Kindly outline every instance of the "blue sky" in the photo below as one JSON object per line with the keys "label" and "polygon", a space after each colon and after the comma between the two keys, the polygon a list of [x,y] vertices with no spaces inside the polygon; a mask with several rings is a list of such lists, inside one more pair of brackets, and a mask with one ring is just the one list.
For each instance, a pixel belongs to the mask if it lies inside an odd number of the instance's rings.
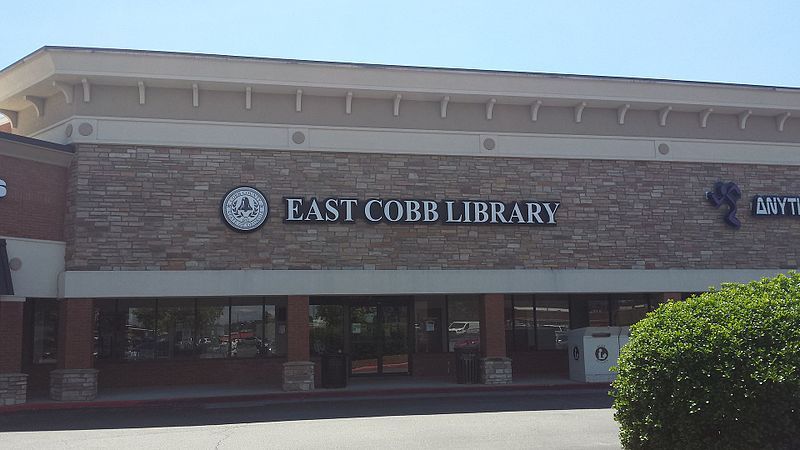
{"label": "blue sky", "polygon": [[47,0],[23,7],[21,3],[3,10],[2,26],[4,42],[0,49],[0,67],[5,67],[44,45],[58,45],[144,49],[351,62],[675,79],[800,87],[800,4],[797,0],[765,1],[714,0],[708,1],[584,1],[580,0],[524,1],[355,1],[251,1],[213,2],[172,0],[128,2]]}

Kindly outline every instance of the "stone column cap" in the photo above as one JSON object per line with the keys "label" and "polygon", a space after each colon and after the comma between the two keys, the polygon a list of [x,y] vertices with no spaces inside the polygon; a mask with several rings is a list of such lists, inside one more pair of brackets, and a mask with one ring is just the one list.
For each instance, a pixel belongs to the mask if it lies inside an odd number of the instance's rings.
{"label": "stone column cap", "polygon": [[26,297],[22,296],[6,295],[0,295],[0,302],[18,302],[23,303],[26,301]]}

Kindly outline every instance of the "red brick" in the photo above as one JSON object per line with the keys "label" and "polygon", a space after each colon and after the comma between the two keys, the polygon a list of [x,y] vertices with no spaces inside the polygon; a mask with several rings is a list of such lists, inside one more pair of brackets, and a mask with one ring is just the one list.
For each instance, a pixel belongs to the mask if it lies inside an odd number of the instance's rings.
{"label": "red brick", "polygon": [[310,356],[309,349],[309,296],[289,296],[287,302],[287,357],[288,361],[309,361]]}
{"label": "red brick", "polygon": [[93,368],[94,309],[93,311],[93,299],[61,299],[59,303],[58,342],[58,356],[57,369],[82,369]]}
{"label": "red brick", "polygon": [[21,372],[22,362],[22,350],[23,318],[24,302],[6,302],[0,301],[0,344],[0,373],[17,373]]}
{"label": "red brick", "polygon": [[68,172],[66,168],[17,158],[0,155],[0,178],[7,182],[8,190],[7,196],[0,201],[0,235],[25,238],[62,241],[64,237],[64,227],[66,208],[66,197]]}

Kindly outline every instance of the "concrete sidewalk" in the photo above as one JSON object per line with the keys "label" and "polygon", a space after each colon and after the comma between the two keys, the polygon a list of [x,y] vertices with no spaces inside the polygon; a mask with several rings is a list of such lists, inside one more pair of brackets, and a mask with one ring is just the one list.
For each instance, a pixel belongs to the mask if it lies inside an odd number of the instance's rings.
{"label": "concrete sidewalk", "polygon": [[449,378],[443,379],[429,378],[421,379],[405,376],[378,378],[350,378],[347,387],[336,389],[319,389],[308,392],[284,392],[277,386],[196,385],[190,386],[167,386],[107,389],[99,390],[96,400],[85,402],[58,402],[45,397],[32,397],[26,404],[0,407],[0,413],[23,411],[98,408],[118,408],[152,406],[179,406],[204,403],[217,403],[243,401],[291,401],[304,399],[388,397],[421,394],[520,391],[536,390],[609,389],[608,383],[589,384],[572,381],[561,377],[528,377],[517,379],[510,385],[456,384]]}

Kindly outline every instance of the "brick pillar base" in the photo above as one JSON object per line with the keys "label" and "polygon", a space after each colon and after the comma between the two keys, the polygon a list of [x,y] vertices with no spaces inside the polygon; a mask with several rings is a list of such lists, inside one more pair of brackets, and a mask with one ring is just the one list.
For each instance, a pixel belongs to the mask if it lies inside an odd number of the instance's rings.
{"label": "brick pillar base", "polygon": [[314,363],[307,361],[291,361],[283,364],[283,384],[282,386],[284,391],[310,391],[314,390]]}
{"label": "brick pillar base", "polygon": [[98,370],[94,369],[59,369],[50,372],[50,395],[51,399],[59,401],[90,401],[95,399],[97,394],[97,386]]}
{"label": "brick pillar base", "polygon": [[4,374],[0,374],[0,406],[8,406],[26,403],[27,389],[27,381],[28,375],[21,373],[8,373]]}
{"label": "brick pillar base", "polygon": [[483,384],[512,384],[512,362],[511,358],[501,357],[496,357],[494,358],[481,358],[480,363],[480,382]]}

